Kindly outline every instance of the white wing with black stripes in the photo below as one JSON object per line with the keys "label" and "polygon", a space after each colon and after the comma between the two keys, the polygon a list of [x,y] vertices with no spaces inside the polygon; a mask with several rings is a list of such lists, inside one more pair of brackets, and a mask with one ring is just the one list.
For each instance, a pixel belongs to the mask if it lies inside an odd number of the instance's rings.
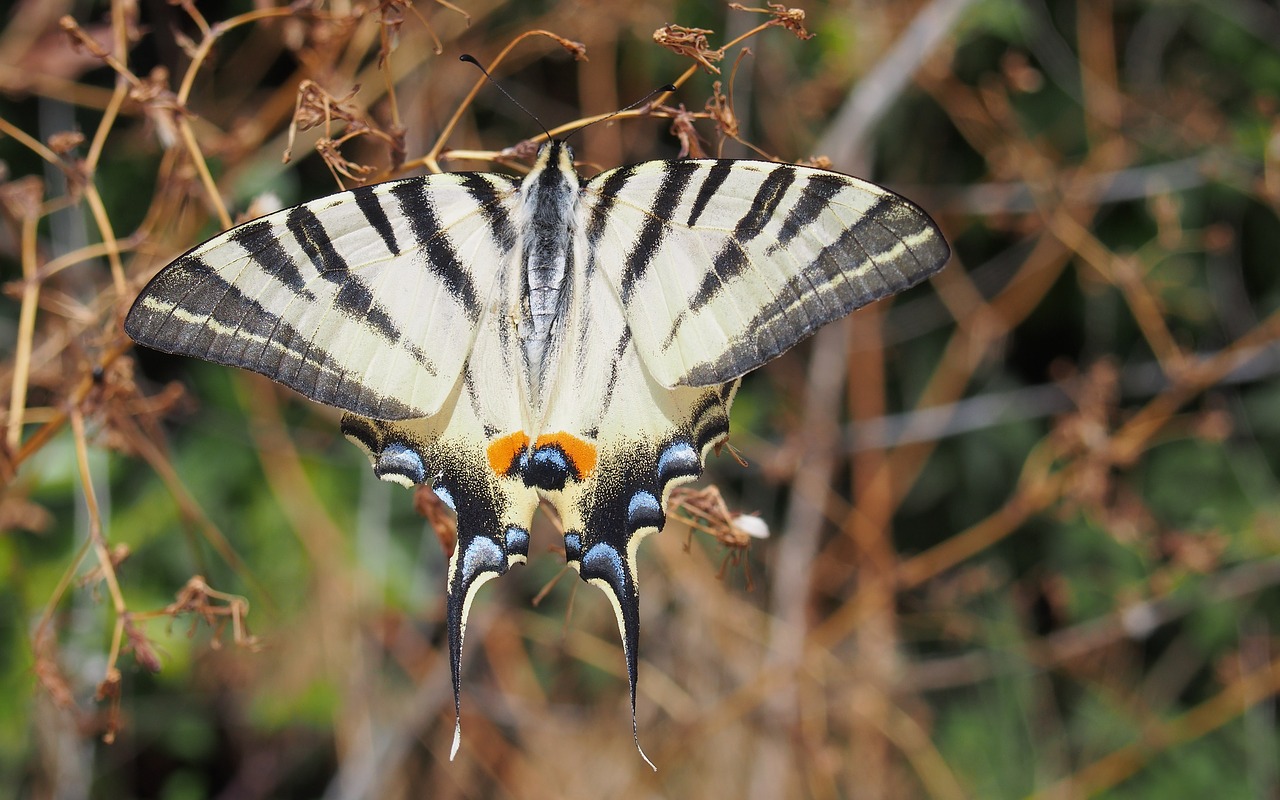
{"label": "white wing with black stripes", "polygon": [[829,171],[761,161],[688,160],[672,162],[650,162],[610,171],[588,183],[583,201],[596,264],[616,289],[646,367],[663,386],[709,386],[725,383],[767,362],[824,325],[868,303],[906,289],[942,268],[950,251],[932,220],[914,204],[874,184]]}
{"label": "white wing with black stripes", "polygon": [[727,439],[729,410],[741,376],[859,306],[916,284],[943,266],[950,252],[936,226],[919,208],[879,187],[832,172],[772,163],[712,160],[658,161],[621,168],[582,183],[566,144],[550,142],[523,181],[490,174],[433,175],[340,193],[241,226],[197,247],[162,271],[141,293],[126,320],[126,331],[144,345],[258,371],[320,402],[346,409],[342,431],[366,452],[379,478],[431,488],[457,512],[458,539],[448,567],[446,624],[457,719],[453,752],[459,747],[461,654],[470,604],[479,586],[527,559],[532,518],[541,497],[554,504],[563,525],[566,561],[606,594],[615,610],[629,675],[634,730],[640,611],[635,551],[642,538],[663,528],[670,489],[701,474],[707,454]]}
{"label": "white wing with black stripes", "polygon": [[483,306],[501,266],[513,259],[518,182],[506,176],[473,173],[436,175],[364,187],[326,197],[244,224],[191,250],[157,275],[134,302],[125,329],[138,342],[157,349],[253,370],[280,382],[321,403],[386,420],[434,415],[454,386],[470,349]]}

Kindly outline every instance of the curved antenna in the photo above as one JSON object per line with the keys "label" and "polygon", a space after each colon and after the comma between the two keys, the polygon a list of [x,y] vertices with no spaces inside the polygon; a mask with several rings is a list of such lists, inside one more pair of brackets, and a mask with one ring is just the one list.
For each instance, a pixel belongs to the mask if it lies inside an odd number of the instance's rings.
{"label": "curved antenna", "polygon": [[567,142],[569,138],[590,126],[600,122],[604,122],[615,117],[620,114],[634,109],[647,103],[650,99],[659,94],[670,93],[676,91],[676,87],[669,83],[655,89],[639,100],[606,116],[586,123],[574,129],[567,134],[562,141]]}
{"label": "curved antenna", "polygon": [[547,140],[551,140],[552,138],[549,132],[537,117],[514,98],[500,83],[496,81],[479,61],[474,57],[469,54],[462,54],[459,58],[460,61],[471,64],[481,71],[488,81],[511,101],[517,107],[533,119],[537,125],[541,128],[546,136]]}

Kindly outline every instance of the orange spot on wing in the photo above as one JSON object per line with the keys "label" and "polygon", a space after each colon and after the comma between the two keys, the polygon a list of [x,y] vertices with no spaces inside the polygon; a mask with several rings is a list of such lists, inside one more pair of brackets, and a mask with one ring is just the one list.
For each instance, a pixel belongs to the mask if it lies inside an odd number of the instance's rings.
{"label": "orange spot on wing", "polygon": [[529,437],[520,430],[502,437],[490,444],[487,450],[488,461],[492,471],[499,476],[506,476],[511,470],[516,460],[529,444]]}
{"label": "orange spot on wing", "polygon": [[586,479],[596,466],[597,460],[597,450],[593,444],[566,432],[561,432],[539,436],[535,443],[535,449],[550,445],[557,446],[572,463],[572,467],[579,479]]}

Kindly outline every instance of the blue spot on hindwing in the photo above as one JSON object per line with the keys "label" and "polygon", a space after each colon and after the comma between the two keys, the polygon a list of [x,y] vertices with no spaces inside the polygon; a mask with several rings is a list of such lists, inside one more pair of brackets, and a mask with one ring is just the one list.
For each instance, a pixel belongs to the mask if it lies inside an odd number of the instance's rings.
{"label": "blue spot on hindwing", "polygon": [[477,537],[468,542],[460,560],[460,572],[464,579],[468,582],[480,573],[488,571],[504,573],[507,567],[507,559],[500,546],[491,539],[484,537]]}
{"label": "blue spot on hindwing", "polygon": [[507,527],[504,538],[506,549],[508,556],[523,556],[527,557],[528,553],[529,539],[529,532],[523,528],[518,526],[513,525]]}
{"label": "blue spot on hindwing", "polygon": [[456,511],[456,504],[451,492],[442,480],[437,479],[431,487],[440,500],[452,510]]}
{"label": "blue spot on hindwing", "polygon": [[378,454],[374,470],[379,479],[389,475],[403,476],[415,484],[426,483],[426,468],[421,456],[412,448],[400,442],[393,442],[386,445]]}
{"label": "blue spot on hindwing", "polygon": [[660,484],[664,485],[674,477],[695,476],[700,474],[702,465],[699,455],[687,441],[676,441],[664,449],[659,456],[657,464],[657,471]]}
{"label": "blue spot on hindwing", "polygon": [[566,553],[566,561],[569,562],[581,561],[582,554],[581,545],[581,535],[576,532],[567,532],[564,536],[564,541]]}
{"label": "blue spot on hindwing", "polygon": [[626,571],[621,554],[612,546],[605,543],[598,543],[590,548],[581,560],[581,574],[584,579],[589,580],[598,578],[605,580],[620,596],[626,581]]}
{"label": "blue spot on hindwing", "polygon": [[570,476],[569,460],[558,446],[548,445],[536,449],[524,466],[524,482],[528,486],[548,491],[559,491],[563,489]]}
{"label": "blue spot on hindwing", "polygon": [[627,513],[627,525],[629,530],[633,532],[642,528],[651,527],[661,528],[664,523],[665,519],[661,506],[657,498],[649,491],[641,490],[633,494],[628,504]]}

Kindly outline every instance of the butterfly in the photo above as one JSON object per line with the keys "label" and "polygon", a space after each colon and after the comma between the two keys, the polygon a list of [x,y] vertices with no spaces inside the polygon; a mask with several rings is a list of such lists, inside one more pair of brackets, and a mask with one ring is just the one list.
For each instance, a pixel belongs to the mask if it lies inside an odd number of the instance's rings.
{"label": "butterfly", "polygon": [[479,586],[527,559],[531,518],[542,497],[554,506],[563,525],[566,560],[584,580],[604,590],[615,612],[625,655],[635,739],[639,601],[635,551],[642,538],[663,528],[668,492],[701,474],[707,453],[727,440],[730,407],[742,377],[833,320],[918,283],[942,268],[951,252],[936,224],[918,206],[880,187],[833,171],[771,162],[710,159],[658,160],[617,168],[585,181],[577,174],[570,146],[556,139],[543,144],[524,179],[489,173],[438,173],[352,189],[247,222],[199,245],[160,271],[141,292],[126,318],[125,331],[141,345],[259,372],[314,400],[345,410],[341,431],[366,452],[378,477],[408,486],[429,485],[456,513],[458,536],[447,574],[447,629],[456,718],[451,759],[460,743],[460,665],[469,608]]}

